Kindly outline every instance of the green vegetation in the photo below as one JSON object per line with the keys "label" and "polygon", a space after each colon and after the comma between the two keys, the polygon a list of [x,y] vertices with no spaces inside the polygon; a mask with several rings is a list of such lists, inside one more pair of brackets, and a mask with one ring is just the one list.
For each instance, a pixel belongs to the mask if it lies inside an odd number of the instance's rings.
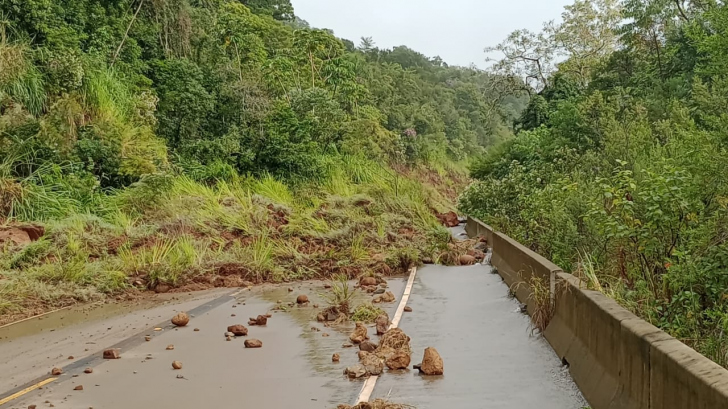
{"label": "green vegetation", "polygon": [[519,31],[491,50],[502,51],[504,56],[491,67],[496,73],[525,78],[533,94],[527,108],[516,124],[518,135],[492,148],[471,166],[472,175],[478,179],[461,198],[460,208],[510,235],[589,282],[589,286],[615,298],[620,303],[722,365],[728,365],[728,233],[728,179],[726,175],[728,128],[728,55],[725,50],[728,37],[728,7],[721,1],[579,0],[565,10],[562,24],[548,24],[542,33]]}
{"label": "green vegetation", "polygon": [[465,180],[464,163],[487,146],[512,134],[510,124],[527,102],[512,91],[521,81],[474,69],[453,67],[404,47],[380,50],[367,38],[358,46],[296,18],[289,0],[0,0],[0,227],[31,221],[46,226],[44,238],[22,247],[6,240],[0,244],[0,322],[51,308],[139,289],[174,290],[239,285],[243,280],[264,281],[399,272],[426,257],[435,259],[449,238],[432,213],[448,210]]}

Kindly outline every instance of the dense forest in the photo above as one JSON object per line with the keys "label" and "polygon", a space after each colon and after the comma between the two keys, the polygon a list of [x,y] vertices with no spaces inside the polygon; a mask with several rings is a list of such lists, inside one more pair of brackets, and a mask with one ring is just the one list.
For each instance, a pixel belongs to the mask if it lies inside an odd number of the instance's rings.
{"label": "dense forest", "polygon": [[[494,143],[512,137],[512,124],[528,102],[520,79],[471,68],[450,67],[439,58],[429,58],[406,47],[379,49],[369,37],[356,44],[296,18],[289,0],[0,0],[0,230],[7,232],[0,239],[0,323],[63,305],[150,290],[179,291],[252,282],[395,272],[425,260],[444,261],[449,236],[434,216],[454,207],[458,191],[468,183],[464,164]],[[9,241],[7,229],[25,223],[39,224],[45,234],[29,244]]]}
{"label": "dense forest", "polygon": [[727,172],[728,150],[728,7],[720,0],[578,0],[564,10],[562,22],[545,24],[543,31],[517,30],[501,43],[487,49],[493,59],[491,69],[493,74],[522,78],[531,97],[527,108],[516,122],[517,136],[496,145],[471,165],[472,175],[478,179],[461,197],[461,210],[479,217],[526,244],[627,307],[724,366],[728,364],[728,184]]}

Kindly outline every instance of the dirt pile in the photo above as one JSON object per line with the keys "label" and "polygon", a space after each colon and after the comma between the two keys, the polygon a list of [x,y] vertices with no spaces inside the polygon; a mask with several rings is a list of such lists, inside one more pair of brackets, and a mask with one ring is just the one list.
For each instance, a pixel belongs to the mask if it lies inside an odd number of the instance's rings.
{"label": "dirt pile", "polygon": [[460,223],[459,219],[456,213],[451,211],[451,212],[437,214],[438,220],[446,227],[457,227]]}
{"label": "dirt pile", "polygon": [[45,234],[45,228],[39,225],[31,224],[24,224],[22,225],[12,225],[5,227],[0,227],[0,244],[10,242],[16,245],[25,245],[38,240]]}

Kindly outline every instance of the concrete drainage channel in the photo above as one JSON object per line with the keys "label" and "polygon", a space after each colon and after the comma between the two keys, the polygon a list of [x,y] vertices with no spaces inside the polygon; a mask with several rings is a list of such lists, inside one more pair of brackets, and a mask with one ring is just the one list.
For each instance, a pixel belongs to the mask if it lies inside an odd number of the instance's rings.
{"label": "concrete drainage channel", "polygon": [[548,285],[554,315],[542,333],[559,357],[567,364],[574,380],[593,409],[611,409],[615,408],[644,409],[728,408],[728,371],[664,332],[636,316],[600,292],[588,290],[586,284],[570,274],[565,273],[556,265],[507,236],[474,218],[468,218],[466,229],[471,237],[484,236],[493,253],[492,264],[519,301],[527,305],[530,314],[537,308],[529,283],[533,277]]}

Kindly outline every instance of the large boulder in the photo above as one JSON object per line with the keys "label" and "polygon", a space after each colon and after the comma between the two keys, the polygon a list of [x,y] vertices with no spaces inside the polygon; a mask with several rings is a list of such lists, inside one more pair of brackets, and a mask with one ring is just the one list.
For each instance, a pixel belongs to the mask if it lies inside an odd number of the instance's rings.
{"label": "large boulder", "polygon": [[426,375],[442,375],[444,371],[443,361],[440,355],[436,349],[432,347],[427,347],[424,352],[424,356],[419,368],[420,372]]}

